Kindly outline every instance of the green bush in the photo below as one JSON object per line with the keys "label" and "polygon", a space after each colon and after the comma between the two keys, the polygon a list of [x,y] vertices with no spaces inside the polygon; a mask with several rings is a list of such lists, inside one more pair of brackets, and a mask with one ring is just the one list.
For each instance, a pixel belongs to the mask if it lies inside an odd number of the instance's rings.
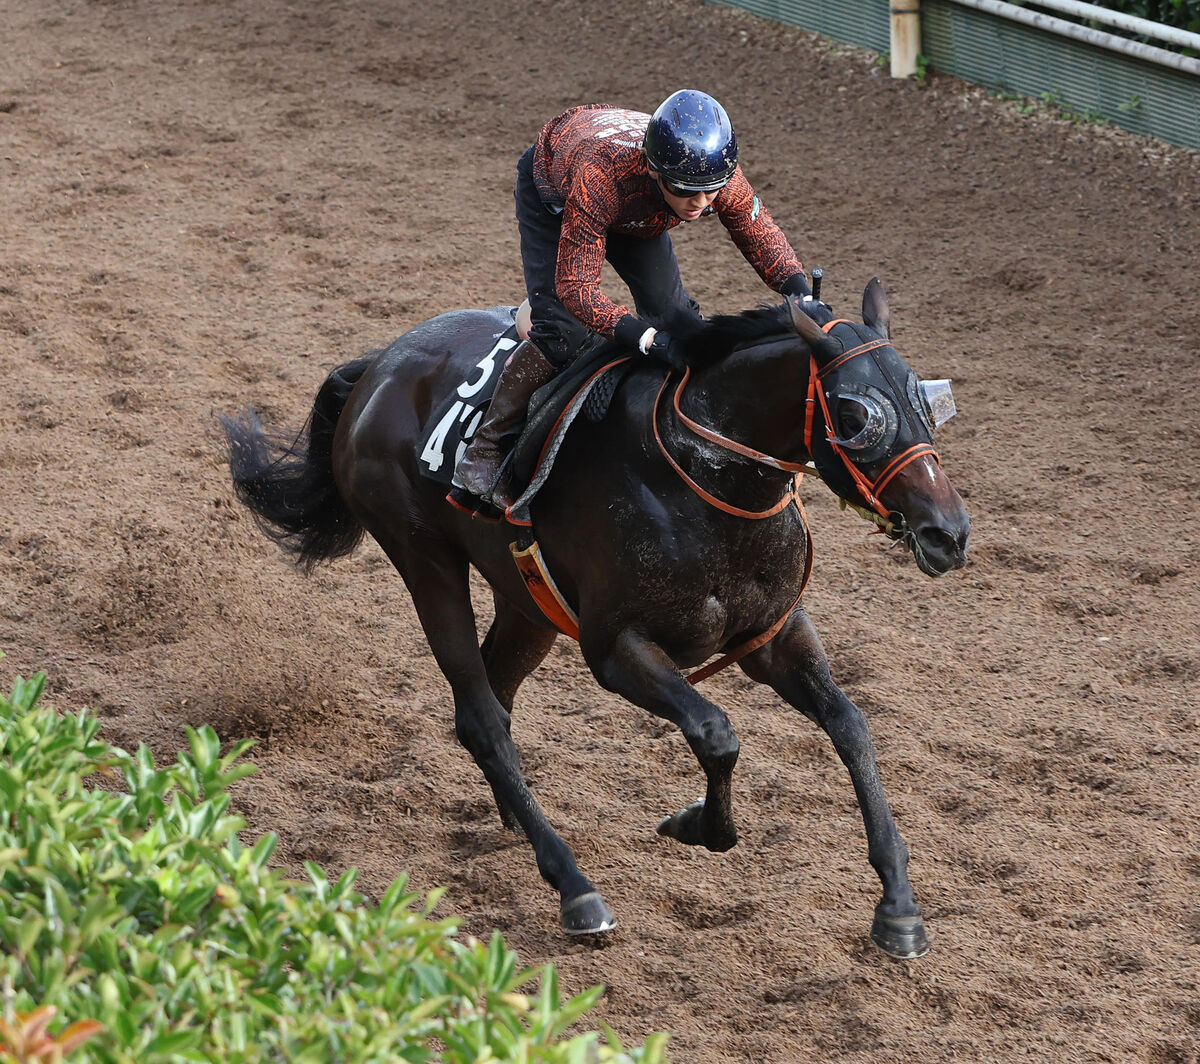
{"label": "green bush", "polygon": [[1098,6],[1147,19],[1176,28],[1200,32],[1200,0],[1093,0]]}
{"label": "green bush", "polygon": [[[325,1064],[388,1062],[575,1064],[664,1061],[665,1035],[653,1035],[643,1047],[625,1050],[611,1032],[566,1033],[599,1000],[601,986],[561,1002],[555,968],[523,969],[497,932],[487,944],[457,938],[457,921],[432,917],[440,890],[420,901],[400,877],[374,905],[355,892],[353,870],[331,883],[316,864],[307,865],[309,881],[287,881],[267,865],[276,841],[270,834],[248,847],[238,840],[245,822],[229,812],[229,786],[255,769],[240,760],[248,740],[224,754],[212,729],[187,730],[189,747],[171,767],[157,768],[147,747],[131,754],[97,739],[99,722],[89,714],[59,714],[38,704],[45,678],[17,679],[10,699],[0,698],[0,1039],[0,1060],[56,1059],[69,1050],[72,1063],[129,1064],[279,1062]],[[89,775],[106,781],[103,787],[84,786]]]}

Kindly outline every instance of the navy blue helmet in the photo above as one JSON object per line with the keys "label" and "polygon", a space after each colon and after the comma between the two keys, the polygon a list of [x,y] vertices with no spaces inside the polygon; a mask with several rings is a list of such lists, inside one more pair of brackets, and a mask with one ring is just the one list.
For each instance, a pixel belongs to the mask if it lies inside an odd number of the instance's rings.
{"label": "navy blue helmet", "polygon": [[650,168],[655,171],[670,185],[683,192],[705,192],[717,190],[727,182],[737,166],[738,151],[736,139],[728,114],[714,98],[700,91],[685,89],[673,93],[656,110],[650,120],[644,137],[643,148]]}

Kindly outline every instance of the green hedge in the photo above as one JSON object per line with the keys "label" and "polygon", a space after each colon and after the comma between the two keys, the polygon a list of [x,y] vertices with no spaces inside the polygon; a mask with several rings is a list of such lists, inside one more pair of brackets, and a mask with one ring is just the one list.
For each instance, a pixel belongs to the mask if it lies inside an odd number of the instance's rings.
{"label": "green hedge", "polygon": [[1091,0],[1098,6],[1147,19],[1166,25],[1195,32],[1200,32],[1200,0]]}
{"label": "green hedge", "polygon": [[[353,870],[333,883],[312,863],[306,881],[287,881],[268,866],[276,837],[267,834],[250,847],[238,840],[245,823],[230,812],[229,786],[255,769],[240,759],[248,740],[223,753],[212,729],[187,730],[189,747],[173,765],[159,769],[144,745],[133,755],[97,739],[99,722],[89,714],[59,714],[38,704],[44,680],[17,682],[0,705],[0,1060],[54,1060],[69,1051],[72,1064],[166,1064],[170,1062],[329,1064],[422,1064],[662,1062],[666,1035],[654,1035],[641,1047],[624,1049],[611,1031],[569,1033],[603,993],[598,986],[562,1003],[555,969],[524,970],[497,932],[487,944],[457,938],[458,921],[433,917],[440,890],[420,900],[399,878],[375,904],[355,892]],[[103,787],[84,786],[88,776],[103,780]]]}

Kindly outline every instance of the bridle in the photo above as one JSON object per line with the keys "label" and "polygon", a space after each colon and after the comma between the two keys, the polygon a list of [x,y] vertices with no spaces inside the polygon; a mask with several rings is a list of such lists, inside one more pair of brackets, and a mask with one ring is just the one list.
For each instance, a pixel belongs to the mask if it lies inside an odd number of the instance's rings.
{"label": "bridle", "polygon": [[[882,338],[863,342],[845,351],[819,369],[815,355],[810,354],[810,368],[803,437],[806,451],[812,456],[817,408],[822,412],[826,442],[842,463],[866,506],[862,506],[845,499],[840,500],[843,508],[850,508],[891,538],[900,538],[904,533],[903,519],[887,509],[880,497],[887,486],[907,466],[928,455],[940,464],[940,457],[931,443],[915,444],[894,456],[873,480],[864,473],[838,442],[827,397],[820,385],[822,378],[857,357],[875,349],[890,346],[890,340]],[[767,509],[756,511],[743,509],[716,497],[694,481],[667,450],[658,426],[658,411],[670,377],[665,378],[655,400],[652,421],[656,442],[669,464],[694,493],[722,512],[749,519],[765,519],[780,513],[793,501],[800,508],[799,487],[803,474],[822,477],[814,463],[795,463],[776,458],[730,439],[696,422],[681,410],[681,396],[691,376],[691,368],[687,367],[674,392],[672,403],[678,421],[694,434],[726,450],[763,465],[795,474],[788,489],[777,503]],[[827,335],[838,324],[854,324],[847,319],[834,319],[821,327]]]}
{"label": "bridle", "polygon": [[[904,534],[903,519],[898,522],[879,499],[887,485],[907,466],[926,456],[931,456],[940,466],[940,456],[931,443],[916,444],[895,455],[873,480],[864,473],[837,441],[834,423],[825,391],[819,386],[823,377],[861,355],[876,349],[890,346],[890,339],[880,338],[861,343],[843,352],[819,369],[815,355],[810,355],[810,370],[803,440],[808,454],[813,455],[813,437],[816,410],[819,405],[824,420],[827,445],[842,462],[868,509],[844,500],[844,504],[849,506],[866,519],[874,521],[884,533],[894,539]],[[847,319],[834,319],[822,326],[822,331],[828,334],[839,324],[854,325]]]}

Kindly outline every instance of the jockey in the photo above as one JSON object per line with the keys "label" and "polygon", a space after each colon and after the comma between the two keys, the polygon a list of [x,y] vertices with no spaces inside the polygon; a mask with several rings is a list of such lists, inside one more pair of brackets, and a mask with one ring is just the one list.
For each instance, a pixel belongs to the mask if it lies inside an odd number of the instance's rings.
{"label": "jockey", "polygon": [[[681,363],[670,332],[685,334],[701,321],[698,305],[684,289],[668,230],[714,214],[767,286],[785,295],[811,296],[801,262],[739,168],[737,141],[726,111],[711,95],[683,89],[669,96],[652,115],[601,104],[574,107],[548,122],[518,162],[515,200],[524,276],[532,314],[531,336],[514,350],[500,378],[486,418],[476,432],[458,468],[457,478],[471,493],[504,508],[512,504],[496,481],[503,458],[500,439],[522,421],[529,396],[575,357],[591,332],[610,337],[672,367]],[[629,287],[637,312],[606,297],[599,284],[605,259]]]}

